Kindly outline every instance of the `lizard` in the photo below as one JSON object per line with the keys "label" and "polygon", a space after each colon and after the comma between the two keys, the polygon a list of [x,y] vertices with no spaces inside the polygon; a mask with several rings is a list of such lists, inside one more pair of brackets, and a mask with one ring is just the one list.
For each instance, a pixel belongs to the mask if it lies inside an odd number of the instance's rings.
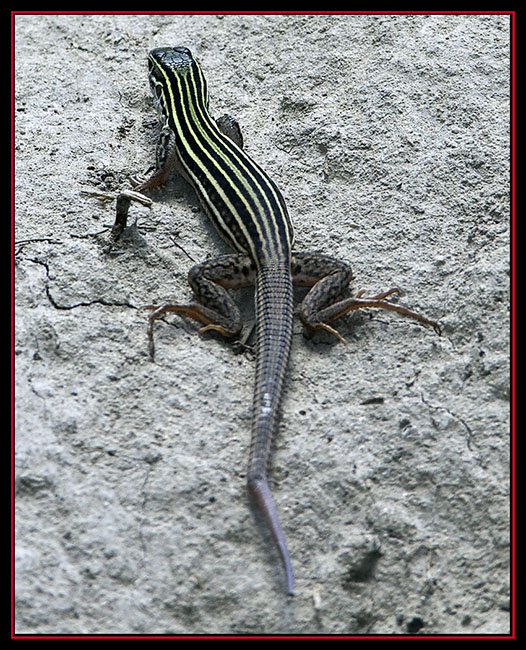
{"label": "lizard", "polygon": [[207,82],[198,61],[187,47],[155,47],[148,55],[149,81],[160,124],[155,169],[148,179],[135,183],[134,191],[124,191],[117,197],[117,216],[111,234],[112,241],[116,241],[126,226],[130,201],[137,200],[149,203],[143,192],[165,183],[171,170],[177,170],[193,187],[206,214],[234,252],[194,265],[187,274],[196,301],[188,304],[168,303],[149,305],[148,337],[153,358],[153,324],[163,314],[174,312],[202,323],[201,332],[213,330],[230,339],[239,338],[243,325],[240,310],[227,291],[233,288],[255,286],[256,338],[256,363],[251,422],[251,438],[247,477],[248,490],[257,508],[263,515],[281,559],[288,594],[294,595],[294,573],[286,539],[269,485],[269,475],[272,445],[279,422],[279,411],[292,341],[293,311],[293,286],[303,286],[309,289],[299,308],[299,318],[308,330],[325,330],[345,343],[345,339],[330,323],[354,310],[372,308],[391,310],[431,326],[440,334],[439,323],[387,299],[400,290],[395,288],[368,297],[363,290],[353,296],[346,295],[353,274],[349,264],[326,254],[295,251],[293,226],[283,196],[275,183],[245,151],[238,121],[226,114],[215,121],[209,111],[209,96]]}

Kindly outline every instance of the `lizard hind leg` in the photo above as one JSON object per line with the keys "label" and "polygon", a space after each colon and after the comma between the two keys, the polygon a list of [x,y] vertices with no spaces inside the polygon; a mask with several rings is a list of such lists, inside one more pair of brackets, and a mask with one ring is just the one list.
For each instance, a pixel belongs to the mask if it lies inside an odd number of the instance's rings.
{"label": "lizard hind leg", "polygon": [[395,293],[402,293],[398,288],[393,288],[374,296],[364,296],[365,291],[360,291],[357,296],[342,300],[326,309],[327,318],[336,319],[354,310],[371,307],[394,311],[402,315],[413,319],[430,326],[440,335],[441,329],[438,323],[406,307],[388,301],[386,298]]}
{"label": "lizard hind leg", "polygon": [[292,268],[295,284],[302,286],[311,286],[301,305],[299,315],[302,322],[307,329],[318,330],[322,329],[332,334],[341,341],[345,342],[344,338],[328,324],[354,310],[365,308],[378,308],[397,312],[405,316],[431,326],[440,334],[440,329],[437,323],[420,314],[400,305],[390,302],[387,298],[393,294],[400,293],[399,289],[393,288],[373,296],[366,296],[364,291],[358,292],[356,296],[347,298],[341,297],[352,278],[352,272],[348,265],[333,258],[315,253],[294,253],[292,261]]}
{"label": "lizard hind leg", "polygon": [[228,338],[233,338],[239,336],[243,326],[239,308],[226,290],[253,285],[255,276],[255,267],[247,255],[227,255],[196,265],[189,270],[188,279],[197,301],[188,304],[168,303],[147,306],[151,311],[148,321],[148,335],[150,355],[153,359],[155,353],[153,331],[155,321],[164,314],[174,312],[190,318],[203,324],[199,331],[201,333],[212,330],[216,331]]}

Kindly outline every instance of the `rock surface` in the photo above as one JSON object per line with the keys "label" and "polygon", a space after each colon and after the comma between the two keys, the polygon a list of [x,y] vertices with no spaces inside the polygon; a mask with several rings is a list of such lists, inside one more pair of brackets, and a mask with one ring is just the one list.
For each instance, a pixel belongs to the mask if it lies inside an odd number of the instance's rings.
{"label": "rock surface", "polygon": [[[16,343],[16,611],[17,634],[384,634],[507,633],[509,629],[509,397],[510,228],[509,219],[509,16],[499,15],[17,15],[16,19]],[[305,338],[297,321],[281,425],[273,461],[272,484],[296,570],[297,596],[286,598],[279,561],[250,508],[245,482],[254,360],[213,335],[200,337],[194,324],[173,315],[158,323],[156,363],[148,358],[145,304],[190,297],[185,275],[192,263],[227,250],[204,217],[190,188],[178,177],[152,194],[153,208],[131,206],[137,225],[126,233],[117,256],[104,253],[115,205],[83,194],[81,190],[119,191],[129,177],[153,164],[157,127],[146,76],[146,53],[159,45],[187,45],[200,60],[209,82],[213,115],[234,114],[242,125],[246,149],[280,185],[295,224],[297,250],[319,250],[350,261],[355,271],[355,288],[375,293],[397,285],[406,291],[399,301],[441,322],[443,335],[387,312],[361,312],[338,323],[347,347],[325,334]],[[250,319],[251,291],[236,292]]]}

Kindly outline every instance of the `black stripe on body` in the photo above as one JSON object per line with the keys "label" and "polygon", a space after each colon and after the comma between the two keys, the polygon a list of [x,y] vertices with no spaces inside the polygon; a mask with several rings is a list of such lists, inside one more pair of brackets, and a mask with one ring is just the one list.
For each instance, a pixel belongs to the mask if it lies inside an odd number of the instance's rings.
{"label": "black stripe on body", "polygon": [[163,88],[160,103],[165,100],[161,107],[165,123],[175,134],[177,156],[188,179],[195,188],[209,215],[220,232],[236,250],[248,252],[255,260],[269,263],[288,258],[292,244],[293,232],[283,199],[278,189],[268,176],[234,143],[220,132],[207,110],[208,95],[205,81],[197,63],[193,59],[192,64],[175,70],[158,66]]}

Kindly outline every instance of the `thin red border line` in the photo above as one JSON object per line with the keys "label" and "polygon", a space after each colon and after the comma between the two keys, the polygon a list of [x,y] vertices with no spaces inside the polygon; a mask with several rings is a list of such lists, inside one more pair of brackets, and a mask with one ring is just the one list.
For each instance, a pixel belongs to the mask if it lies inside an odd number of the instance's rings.
{"label": "thin red border line", "polygon": [[[93,12],[79,11],[11,11],[11,216],[12,220],[11,235],[11,388],[11,531],[11,584],[12,588],[11,607],[11,638],[30,639],[38,638],[53,639],[82,639],[86,638],[117,639],[140,638],[148,639],[159,638],[181,639],[186,638],[250,639],[255,638],[269,638],[290,639],[294,638],[339,639],[397,638],[401,639],[424,638],[451,639],[455,638],[486,639],[504,639],[515,638],[515,456],[515,264],[515,15],[515,11],[442,11],[404,11],[282,12],[275,11],[267,12],[248,11],[196,12],[149,12],[97,11]],[[509,635],[429,635],[315,636],[202,636],[188,635],[167,637],[151,635],[140,636],[124,635],[94,636],[84,635],[16,635],[14,631],[14,455],[14,264],[14,20],[16,15],[63,14],[85,15],[94,14],[160,14],[162,13],[185,14],[316,14],[322,15],[333,14],[363,15],[368,14],[433,14],[510,15],[510,46],[511,117],[510,144],[511,216],[511,268],[512,272],[511,293],[511,437],[512,444],[511,465],[511,537],[512,541],[511,560],[511,628]]]}
{"label": "thin red border line", "polygon": [[33,11],[25,10],[13,10],[11,15],[52,15],[61,14],[84,15],[154,15],[173,14],[190,15],[314,15],[433,15],[515,15],[515,10],[407,10],[367,10],[345,11],[334,10],[326,11],[310,11],[280,10],[252,11],[248,10],[242,11],[205,11],[201,10],[193,11],[122,11],[116,10],[112,11],[50,10]]}
{"label": "thin red border line", "polygon": [[511,40],[510,63],[510,106],[511,110],[510,121],[510,165],[511,197],[511,316],[511,467],[510,505],[511,523],[511,564],[510,568],[511,580],[511,607],[510,611],[511,619],[511,636],[515,639],[515,433],[516,429],[515,406],[516,402],[515,395],[515,12],[511,14],[510,36]]}
{"label": "thin red border line", "polygon": [[[459,11],[405,12],[398,11],[394,12],[291,12],[295,13],[317,13],[326,14],[330,13],[363,14],[367,13],[380,14],[392,13],[435,14],[488,14],[511,15],[511,131],[510,137],[511,153],[511,246],[512,290],[511,297],[512,309],[511,316],[512,388],[511,413],[512,435],[511,484],[511,530],[512,544],[515,539],[515,388],[514,360],[515,356],[515,204],[515,11],[471,11],[463,12]],[[14,192],[13,188],[14,172],[14,29],[14,19],[16,15],[29,14],[43,14],[66,13],[82,14],[93,13],[114,13],[123,14],[129,12],[88,12],[76,11],[72,12],[30,11],[11,11],[11,95],[12,99],[11,162],[11,205],[12,223],[11,236],[12,252],[14,248]],[[513,544],[511,565],[512,583],[511,637],[515,639],[515,583],[514,579],[515,563],[514,545]],[[159,638],[148,636],[131,637],[127,636],[94,637],[84,636],[56,636],[24,635],[11,638]],[[14,256],[11,258],[11,295],[12,305],[11,320],[12,324],[11,339],[11,351],[14,344],[14,288],[13,284],[14,268]],[[14,432],[14,358],[12,355],[11,364],[11,427]],[[390,636],[367,637],[359,636],[331,637],[322,637],[314,636],[301,638],[394,638]],[[14,530],[13,471],[12,465],[11,497],[12,509],[12,531]],[[165,12],[174,14],[201,13],[247,13],[254,14],[260,12]],[[191,638],[299,638],[295,637],[199,637],[191,636]],[[455,636],[433,636],[417,635],[417,638],[460,638]],[[470,636],[467,638],[510,638],[509,634],[504,636]],[[11,600],[11,619],[14,626],[14,598]],[[14,436],[11,438],[11,458],[14,459]],[[14,567],[11,563],[12,588],[14,588]],[[13,552],[14,536],[11,538],[11,558],[13,563]],[[415,636],[395,636],[396,639],[415,638]],[[187,637],[167,637],[171,638],[189,638]]]}
{"label": "thin red border line", "polygon": [[374,640],[393,639],[401,640],[412,639],[480,639],[484,640],[493,639],[506,640],[511,639],[509,635],[438,635],[384,635],[318,635],[256,635],[252,636],[246,635],[165,635],[119,635],[114,635],[37,635],[16,635],[16,639],[96,639],[108,640],[119,639],[145,639],[149,640],[162,639],[245,639],[249,640],[256,639],[274,639],[279,640],[284,639],[315,639],[330,640],[349,639],[347,640],[362,639]]}
{"label": "thin red border line", "polygon": [[14,632],[14,531],[14,459],[14,371],[14,243],[15,239],[14,226],[14,153],[15,149],[14,144],[14,15],[12,12],[11,17],[11,123],[11,276],[10,280],[11,286],[11,399],[11,474],[11,484],[10,488],[11,496],[11,608],[11,614],[12,636]]}
{"label": "thin red border line", "polygon": [[201,634],[193,635],[190,634],[186,635],[124,635],[120,634],[112,635],[105,634],[97,635],[29,635],[17,635],[16,639],[85,639],[87,638],[108,640],[119,639],[190,639],[270,639],[321,639],[325,640],[342,639],[400,639],[400,640],[411,639],[510,639],[510,635],[471,635],[467,634],[463,635],[397,635],[329,635],[261,635],[205,635]]}

